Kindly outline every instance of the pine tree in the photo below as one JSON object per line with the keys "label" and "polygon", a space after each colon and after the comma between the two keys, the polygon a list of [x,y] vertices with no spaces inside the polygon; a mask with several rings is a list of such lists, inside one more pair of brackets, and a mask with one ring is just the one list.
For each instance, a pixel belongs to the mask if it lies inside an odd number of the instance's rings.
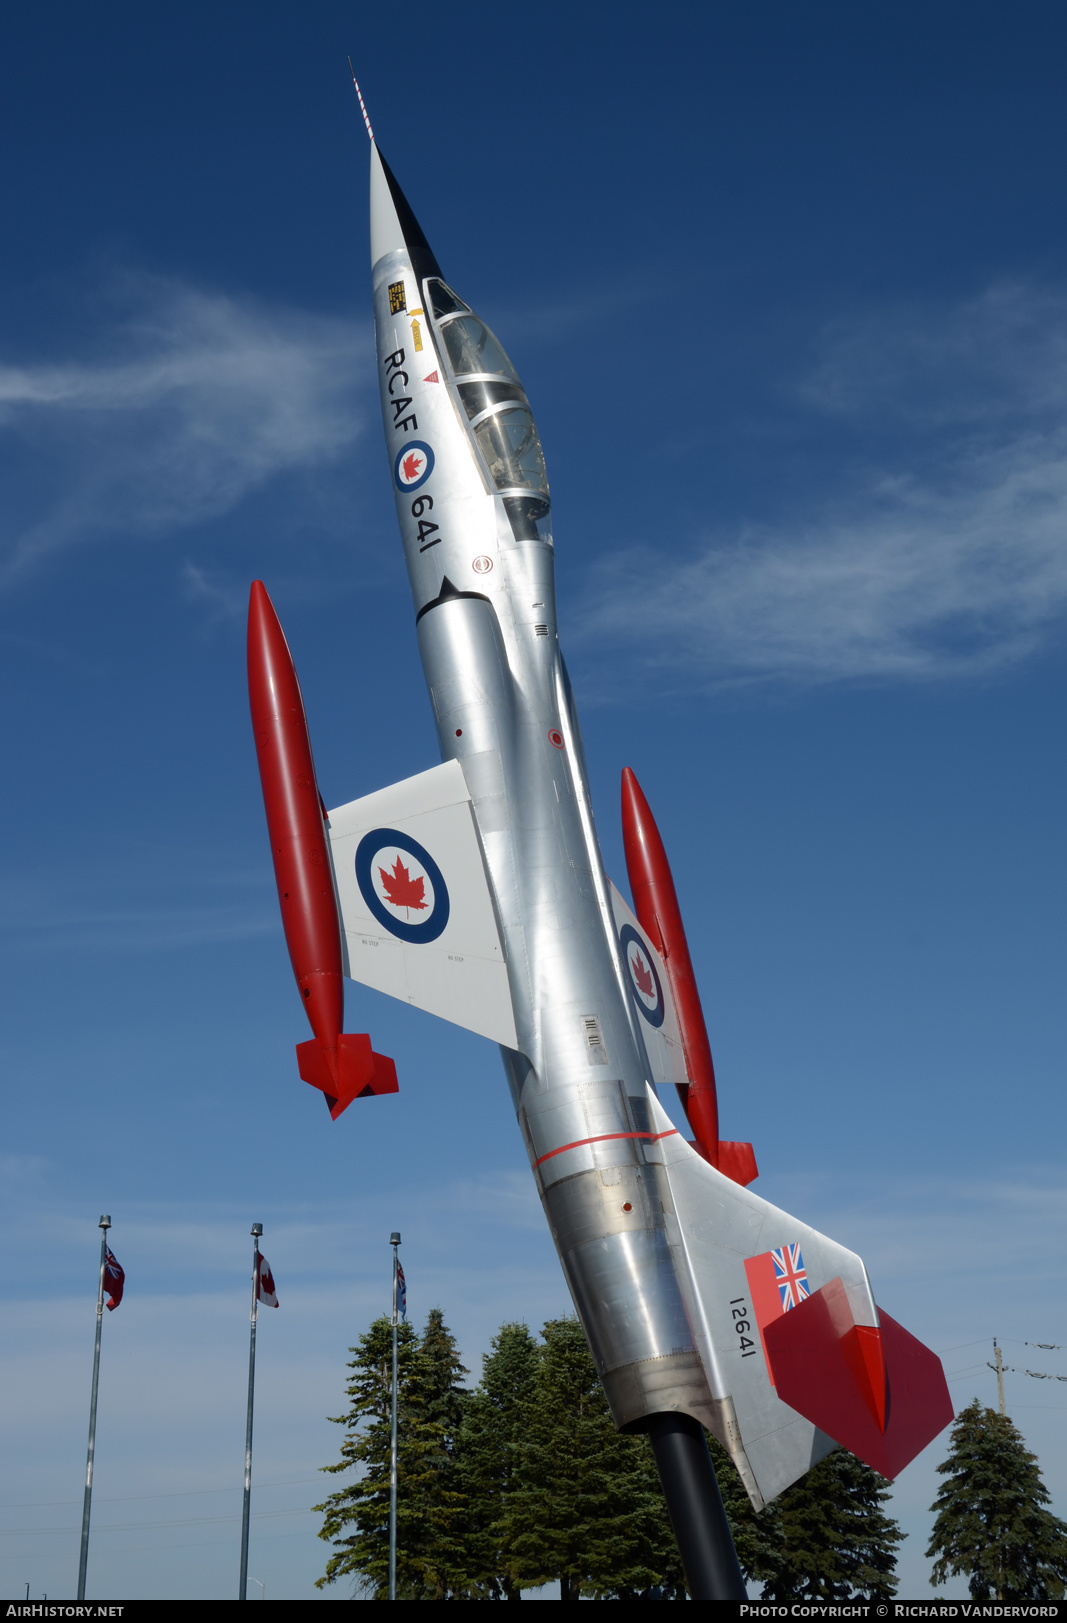
{"label": "pine tree", "polygon": [[781,1568],[764,1586],[763,1597],[769,1600],[888,1600],[896,1593],[896,1547],[903,1539],[897,1523],[880,1508],[890,1495],[886,1480],[846,1450],[836,1449],[782,1494],[774,1506],[782,1529]]}
{"label": "pine tree", "polygon": [[579,1322],[574,1318],[547,1322],[534,1380],[533,1401],[524,1438],[517,1451],[515,1472],[500,1522],[500,1544],[513,1586],[533,1587],[559,1579],[562,1600],[628,1598],[671,1577],[679,1581],[674,1543],[647,1438],[621,1435],[615,1428]]}
{"label": "pine tree", "polygon": [[[421,1342],[407,1323],[398,1325],[398,1430],[397,1599],[453,1599],[458,1531],[462,1501],[453,1484],[453,1453],[462,1400],[457,1383],[463,1369],[439,1310],[432,1312]],[[361,1476],[316,1507],[325,1517],[319,1536],[335,1547],[318,1588],[350,1575],[374,1599],[385,1598],[388,1590],[388,1546],[390,1455],[391,1320],[383,1316],[361,1338],[348,1367],[355,1372],[346,1387],[352,1405],[345,1415],[330,1418],[347,1428],[339,1463],[322,1468],[331,1474],[361,1468]]]}
{"label": "pine tree", "polygon": [[426,1363],[427,1399],[430,1417],[440,1423],[449,1455],[455,1453],[455,1439],[463,1418],[464,1406],[470,1394],[463,1389],[463,1377],[469,1371],[460,1364],[460,1350],[440,1308],[430,1308],[419,1346]]}
{"label": "pine tree", "polygon": [[534,1389],[539,1355],[536,1341],[525,1324],[502,1324],[483,1360],[482,1379],[466,1406],[458,1453],[458,1482],[465,1499],[465,1572],[471,1598],[519,1600],[522,1596],[510,1569],[504,1545],[504,1520],[516,1476],[517,1452],[525,1436],[533,1409]]}
{"label": "pine tree", "polygon": [[771,1601],[890,1599],[896,1590],[896,1548],[903,1536],[896,1522],[880,1508],[889,1496],[885,1479],[843,1449],[834,1451],[759,1513],[755,1512],[728,1455],[714,1439],[708,1439],[743,1574],[747,1580],[764,1584],[760,1598]]}
{"label": "pine tree", "polygon": [[422,1550],[424,1583],[432,1592],[423,1598],[444,1599],[470,1598],[465,1573],[464,1529],[466,1524],[465,1501],[458,1479],[458,1457],[463,1420],[470,1396],[461,1383],[469,1371],[460,1363],[458,1349],[438,1307],[430,1310],[420,1344],[420,1364],[416,1383],[421,1399],[421,1420],[429,1447],[423,1458],[424,1471],[419,1487],[426,1527],[434,1532]]}
{"label": "pine tree", "polygon": [[944,1583],[950,1574],[967,1574],[971,1598],[983,1601],[1042,1601],[1063,1599],[1067,1582],[1067,1526],[1044,1507],[1051,1501],[1035,1458],[1010,1420],[976,1400],[959,1415],[952,1431],[950,1453],[938,1470],[946,1479],[932,1507],[937,1515],[927,1556],[936,1557],[932,1575],[935,1586]]}

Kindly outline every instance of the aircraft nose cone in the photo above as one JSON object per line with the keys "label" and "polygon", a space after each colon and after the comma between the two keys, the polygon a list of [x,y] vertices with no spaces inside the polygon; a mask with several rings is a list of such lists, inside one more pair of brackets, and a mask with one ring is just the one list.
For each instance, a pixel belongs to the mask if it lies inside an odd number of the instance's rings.
{"label": "aircraft nose cone", "polygon": [[420,283],[427,276],[441,276],[440,268],[418,221],[377,145],[372,142],[370,178],[370,228],[372,269],[384,255],[406,249],[411,258],[414,271]]}

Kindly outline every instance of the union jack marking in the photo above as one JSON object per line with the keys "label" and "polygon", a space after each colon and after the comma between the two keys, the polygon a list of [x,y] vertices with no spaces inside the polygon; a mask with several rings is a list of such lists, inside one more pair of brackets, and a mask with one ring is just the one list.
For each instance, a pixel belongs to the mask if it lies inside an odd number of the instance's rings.
{"label": "union jack marking", "polygon": [[810,1287],[803,1261],[800,1245],[796,1243],[771,1251],[775,1276],[784,1311],[789,1311],[810,1295]]}

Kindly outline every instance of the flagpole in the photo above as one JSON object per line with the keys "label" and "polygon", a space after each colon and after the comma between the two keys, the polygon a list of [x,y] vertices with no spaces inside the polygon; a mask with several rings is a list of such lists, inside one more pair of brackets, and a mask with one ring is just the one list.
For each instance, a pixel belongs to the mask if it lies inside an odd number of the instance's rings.
{"label": "flagpole", "polygon": [[392,1359],[391,1404],[389,1551],[389,1600],[396,1601],[397,1500],[398,1324],[398,1247],[401,1242],[400,1233],[394,1231],[390,1237],[393,1258],[392,1277]]}
{"label": "flagpole", "polygon": [[95,1441],[104,1290],[107,1243],[107,1237],[111,1224],[110,1216],[106,1214],[100,1216],[101,1245],[90,1412],[87,1454],[86,1480],[84,1492],[77,1597],[78,1602],[85,1599]]}
{"label": "flagpole", "polygon": [[252,1296],[250,1318],[250,1344],[246,1425],[245,1462],[241,1544],[239,1600],[247,1599],[247,1588],[251,1471],[256,1333],[259,1291],[259,1238],[263,1232],[263,1225],[255,1222],[252,1226],[253,1249]]}

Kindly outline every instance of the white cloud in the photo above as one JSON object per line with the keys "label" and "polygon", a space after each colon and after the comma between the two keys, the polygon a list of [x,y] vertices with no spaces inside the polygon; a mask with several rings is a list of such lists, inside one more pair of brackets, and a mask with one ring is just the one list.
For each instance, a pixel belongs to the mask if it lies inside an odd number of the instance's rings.
{"label": "white cloud", "polygon": [[955,307],[900,306],[871,317],[833,322],[823,331],[821,360],[802,384],[801,393],[821,410],[842,415],[856,414],[923,427],[981,425],[1061,422],[1067,403],[1067,298],[1060,289],[1002,283]]}
{"label": "white cloud", "polygon": [[355,323],[213,294],[167,280],[128,279],[122,290],[127,313],[101,337],[107,358],[32,365],[0,364],[0,442],[19,450],[24,479],[32,486],[21,498],[29,516],[0,540],[0,579],[12,580],[56,549],[105,532],[151,536],[222,513],[278,475],[322,468],[349,452],[362,426],[352,387],[369,352],[367,332]]}
{"label": "white cloud", "polygon": [[585,632],[595,639],[625,640],[663,673],[684,672],[711,685],[780,679],[811,683],[856,679],[922,680],[987,673],[1031,656],[1063,623],[1067,602],[1067,295],[1003,288],[954,311],[894,313],[827,332],[822,360],[799,392],[804,409],[838,421],[844,458],[854,463],[853,437],[863,436],[864,469],[848,495],[825,491],[814,499],[817,517],[796,525],[754,524],[706,538],[679,562],[641,548],[599,564]]}
{"label": "white cloud", "polygon": [[187,598],[206,607],[213,618],[224,620],[238,619],[248,612],[248,587],[245,581],[230,577],[219,571],[210,571],[187,560],[182,568],[181,575]]}

